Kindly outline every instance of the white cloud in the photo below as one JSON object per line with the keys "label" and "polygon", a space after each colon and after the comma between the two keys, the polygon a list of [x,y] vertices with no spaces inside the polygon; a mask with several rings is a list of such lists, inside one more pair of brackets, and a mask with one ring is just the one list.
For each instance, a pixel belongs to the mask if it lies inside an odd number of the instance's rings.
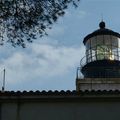
{"label": "white cloud", "polygon": [[[23,50],[15,48],[16,49],[7,47],[0,48],[0,68],[6,68],[6,74],[7,88],[8,90],[12,88],[21,89],[25,89],[30,87],[27,86],[33,86],[30,84],[34,84],[34,88],[36,87],[38,83],[40,84],[44,84],[52,82],[53,78],[56,83],[60,76],[65,76],[69,74],[75,68],[79,65],[80,59],[85,55],[83,54],[84,48],[82,47],[68,46],[69,44],[69,39],[67,46],[63,45],[60,45],[60,41],[58,40],[53,40],[59,37],[64,38],[67,34],[66,27],[68,27],[67,23],[71,22],[70,18],[74,18],[73,19],[78,15],[78,17],[83,17],[87,14],[83,11],[77,11],[73,13],[75,14],[70,14],[70,17],[68,14],[68,17],[66,21],[66,24],[63,24],[63,18],[61,18],[60,25],[54,27],[49,31],[48,32],[49,36],[48,37],[44,37],[43,40],[39,40],[33,41],[35,42],[30,45],[29,43],[27,48]],[[72,26],[71,33],[73,28]],[[61,42],[64,43],[64,41]],[[35,81],[34,83],[32,82]]]}
{"label": "white cloud", "polygon": [[[50,80],[51,77],[55,77],[58,76],[63,75],[63,76],[73,69],[75,66],[79,65],[80,58],[82,57],[83,53],[83,48],[62,46],[57,47],[54,45],[49,44],[45,43],[39,44],[33,43],[31,47],[28,51],[24,50],[25,51],[14,51],[12,55],[7,55],[9,56],[3,59],[2,60],[0,65],[2,69],[3,68],[5,67],[7,72],[6,73],[7,84],[14,85],[24,84],[27,82],[36,81],[39,79],[43,78],[43,81],[45,77],[46,79],[46,80]],[[48,77],[50,79],[47,79]],[[41,82],[43,82],[42,79]]]}

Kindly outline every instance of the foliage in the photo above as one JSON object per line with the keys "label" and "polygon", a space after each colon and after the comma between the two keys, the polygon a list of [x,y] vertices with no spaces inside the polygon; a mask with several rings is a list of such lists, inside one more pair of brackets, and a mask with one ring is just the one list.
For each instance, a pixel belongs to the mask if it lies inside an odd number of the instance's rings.
{"label": "foliage", "polygon": [[69,4],[73,4],[76,8],[79,1],[80,0],[0,0],[0,38],[1,42],[0,44],[2,45],[6,42],[10,42],[13,46],[17,46],[18,45],[24,47],[25,47],[26,42],[32,42],[32,40],[36,38],[36,35],[40,35],[40,37],[47,35],[46,30],[46,29],[51,28],[51,25],[55,22],[56,22],[59,17],[64,15],[65,14],[65,10],[68,6]]}

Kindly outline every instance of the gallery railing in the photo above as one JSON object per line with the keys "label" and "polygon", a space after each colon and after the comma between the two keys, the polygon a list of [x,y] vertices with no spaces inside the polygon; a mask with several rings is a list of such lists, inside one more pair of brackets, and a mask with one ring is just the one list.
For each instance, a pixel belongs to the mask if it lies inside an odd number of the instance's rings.
{"label": "gallery railing", "polygon": [[[94,54],[96,55],[91,55],[93,56],[88,57],[89,55],[86,57],[85,55],[80,61],[80,67],[82,67],[88,63],[93,62],[99,60],[111,60],[111,61],[115,60],[120,61],[120,56],[115,54]],[[120,53],[120,52],[119,51],[119,53]],[[101,56],[103,57],[100,57]]]}

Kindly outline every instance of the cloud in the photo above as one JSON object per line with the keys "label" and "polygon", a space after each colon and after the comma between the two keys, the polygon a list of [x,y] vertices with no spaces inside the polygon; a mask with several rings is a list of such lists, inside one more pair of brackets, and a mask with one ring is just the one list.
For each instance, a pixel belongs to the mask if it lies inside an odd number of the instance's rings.
{"label": "cloud", "polygon": [[[69,68],[71,68],[77,63],[78,63],[80,56],[79,57],[80,52],[80,48],[69,47],[63,46],[55,47],[57,46],[52,46],[45,44],[43,45],[35,45],[33,48],[34,53],[36,53],[36,56],[38,60],[40,66],[44,68],[46,68],[44,72],[47,71],[49,71],[48,75],[54,75],[63,74],[69,70]],[[52,71],[49,70],[52,68]]]}
{"label": "cloud", "polygon": [[[69,33],[66,28],[67,27],[69,22],[73,22],[72,18],[74,19],[76,15],[81,16],[81,18],[80,19],[86,15],[87,14],[83,11],[77,11],[73,13],[75,14],[66,15],[66,23],[63,24],[63,18],[61,18],[60,24],[54,27],[49,31],[48,29],[48,31],[49,37],[45,37],[41,40],[37,40],[33,42],[35,43],[30,44],[32,45],[28,44],[26,49],[13,48],[9,47],[4,47],[0,48],[0,64],[1,72],[5,67],[6,69],[6,79],[7,83],[6,85],[8,90],[15,89],[35,89],[37,85],[41,86],[44,84],[43,86],[49,86],[48,84],[46,85],[46,83],[52,83],[54,80],[54,83],[50,85],[56,86],[55,85],[55,80],[57,84],[58,82],[59,84],[58,80],[63,76],[61,81],[63,81],[61,83],[65,84],[65,83],[66,76],[70,77],[72,79],[71,77],[73,73],[73,71],[75,71],[77,66],[79,66],[80,59],[84,56],[83,51],[84,53],[84,47],[76,45],[77,46],[73,46],[69,45],[71,39],[74,39],[74,37],[67,40],[67,45],[65,44],[63,45],[64,41],[61,42],[60,40],[65,39],[67,39],[64,37],[69,35],[66,33]],[[71,33],[74,30],[72,26],[72,29],[70,29]],[[56,39],[60,37],[62,39]],[[67,83],[66,84],[70,83],[70,81],[66,81],[69,82]],[[46,87],[41,87],[44,88]]]}
{"label": "cloud", "polygon": [[[44,79],[48,80],[52,80],[49,78],[51,78],[63,75],[61,76],[63,76],[72,70],[75,66],[79,65],[80,57],[81,59],[84,49],[82,46],[81,48],[69,46],[57,46],[45,43],[39,44],[35,43],[34,42],[28,50],[13,51],[12,55],[8,55],[8,56],[1,60],[0,64],[1,68],[6,68],[6,74],[7,84],[12,85],[26,84],[28,81],[29,83],[32,81],[37,81],[41,78],[41,82],[45,82]],[[7,52],[6,49],[5,51]]]}

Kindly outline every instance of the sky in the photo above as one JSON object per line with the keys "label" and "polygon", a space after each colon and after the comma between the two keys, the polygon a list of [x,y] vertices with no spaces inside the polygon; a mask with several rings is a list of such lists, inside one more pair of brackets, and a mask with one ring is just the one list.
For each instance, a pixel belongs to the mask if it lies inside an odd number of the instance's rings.
{"label": "sky", "polygon": [[76,70],[80,65],[80,61],[85,55],[85,48],[83,44],[83,40],[85,36],[99,28],[98,26],[100,21],[103,19],[106,23],[106,27],[120,33],[120,13],[119,15],[120,7],[120,0],[81,0],[77,9],[71,6],[66,11],[65,16],[60,18],[52,27],[52,29],[47,31],[49,35],[42,38],[39,38],[32,43],[27,44],[27,48],[24,49],[20,47],[15,48],[8,44],[3,45],[5,46],[0,46],[0,90],[2,86],[3,74],[3,69],[6,68],[6,79],[5,90],[12,90],[16,91],[18,90],[22,91],[27,90],[27,91],[31,90],[35,91],[38,90],[42,91],[43,90],[49,91],[48,90],[76,90]]}

